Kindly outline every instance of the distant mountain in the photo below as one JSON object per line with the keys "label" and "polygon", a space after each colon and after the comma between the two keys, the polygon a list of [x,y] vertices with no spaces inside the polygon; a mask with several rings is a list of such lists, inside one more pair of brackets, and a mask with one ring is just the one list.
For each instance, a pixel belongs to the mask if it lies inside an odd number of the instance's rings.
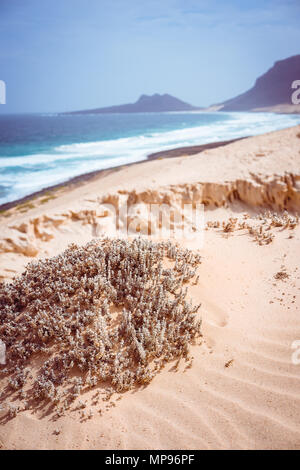
{"label": "distant mountain", "polygon": [[119,105],[108,107],[64,113],[62,114],[93,114],[124,113],[158,112],[181,111],[190,111],[200,109],[189,104],[184,102],[181,100],[168,94],[155,94],[150,96],[148,95],[141,95],[139,99],[135,103]]}
{"label": "distant mountain", "polygon": [[218,105],[210,107],[211,110],[216,109],[224,111],[253,111],[257,110],[261,111],[266,110],[284,112],[299,112],[299,105],[292,105],[291,98],[292,92],[294,91],[291,87],[292,82],[296,80],[300,80],[300,55],[296,55],[276,62],[271,69],[257,79],[253,88],[238,96],[228,100]]}

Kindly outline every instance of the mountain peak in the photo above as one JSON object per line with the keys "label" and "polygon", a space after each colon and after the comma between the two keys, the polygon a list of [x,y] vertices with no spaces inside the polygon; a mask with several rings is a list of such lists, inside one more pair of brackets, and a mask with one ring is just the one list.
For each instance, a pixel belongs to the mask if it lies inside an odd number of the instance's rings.
{"label": "mountain peak", "polygon": [[256,79],[255,84],[251,89],[236,97],[222,103],[222,111],[246,111],[264,108],[269,108],[280,105],[292,105],[291,98],[292,92],[291,85],[293,81],[300,78],[300,55],[296,55],[285,59],[276,61],[272,67],[265,73]]}
{"label": "mountain peak", "polygon": [[152,95],[142,94],[137,101],[137,102],[146,101],[159,98],[163,97],[165,95],[161,95],[157,93],[156,93]]}
{"label": "mountain peak", "polygon": [[96,114],[101,113],[105,114],[112,113],[128,113],[159,112],[182,111],[189,111],[199,109],[167,93],[163,94],[154,93],[156,94],[150,95],[142,94],[135,103],[126,104],[122,105],[81,111],[76,111],[69,114]]}

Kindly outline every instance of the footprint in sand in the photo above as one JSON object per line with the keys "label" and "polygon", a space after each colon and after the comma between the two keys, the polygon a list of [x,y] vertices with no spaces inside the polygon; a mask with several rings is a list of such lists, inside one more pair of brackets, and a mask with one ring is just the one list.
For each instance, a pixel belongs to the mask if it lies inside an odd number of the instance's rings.
{"label": "footprint in sand", "polygon": [[226,312],[212,302],[204,302],[201,309],[203,322],[203,328],[205,331],[205,340],[206,344],[209,349],[213,349],[216,343],[215,338],[216,332],[215,328],[221,328],[225,327],[228,323],[228,316]]}
{"label": "footprint in sand", "polygon": [[228,323],[228,316],[226,312],[213,302],[207,302],[207,301],[203,303],[202,314],[203,320],[211,325],[219,327],[225,327]]}

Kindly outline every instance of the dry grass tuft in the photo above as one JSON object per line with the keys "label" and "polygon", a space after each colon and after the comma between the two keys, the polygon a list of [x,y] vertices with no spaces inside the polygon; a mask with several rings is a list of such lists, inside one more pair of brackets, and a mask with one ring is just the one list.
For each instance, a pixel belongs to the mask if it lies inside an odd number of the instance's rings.
{"label": "dry grass tuft", "polygon": [[[72,245],[62,254],[51,259],[29,264],[25,272],[8,284],[0,283],[0,336],[7,348],[7,365],[0,367],[0,373],[9,378],[11,389],[18,390],[23,399],[48,399],[55,403],[65,402],[59,412],[63,414],[65,403],[69,404],[89,388],[101,383],[107,385],[111,390],[120,392],[130,389],[136,385],[149,383],[166,362],[176,358],[189,358],[189,346],[200,333],[200,323],[195,316],[198,308],[186,301],[187,289],[182,285],[194,277],[200,257],[188,250],[183,251],[170,243],[153,243],[139,238],[132,241],[106,239],[101,241],[94,241],[83,247]],[[42,360],[36,377],[32,377],[27,368],[36,357]],[[9,413],[13,416],[19,411],[12,407]],[[169,267],[165,270],[163,263],[167,262]]]}
{"label": "dry grass tuft", "polygon": [[287,274],[285,271],[280,271],[278,272],[274,275],[274,278],[277,280],[281,280],[289,278],[288,272]]}
{"label": "dry grass tuft", "polygon": [[271,232],[275,228],[281,228],[282,231],[287,229],[292,230],[299,224],[299,215],[292,215],[285,211],[281,214],[274,213],[267,211],[251,219],[248,214],[244,214],[242,222],[237,218],[230,217],[227,221],[219,222],[221,221],[208,221],[206,227],[208,230],[209,228],[216,229],[221,229],[224,233],[229,234],[241,230],[245,230],[252,237],[254,241],[260,245],[268,245],[274,240],[275,234]]}

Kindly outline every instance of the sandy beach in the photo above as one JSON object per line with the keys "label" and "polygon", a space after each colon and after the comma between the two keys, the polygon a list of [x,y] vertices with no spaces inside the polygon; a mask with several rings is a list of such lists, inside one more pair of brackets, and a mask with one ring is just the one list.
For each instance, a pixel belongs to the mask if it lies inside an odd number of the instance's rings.
{"label": "sandy beach", "polygon": [[[170,158],[158,158],[94,174],[90,177],[53,188],[2,209],[0,216],[0,280],[9,281],[21,274],[28,263],[58,255],[73,242],[81,246],[98,237],[119,236],[114,217],[124,206],[131,208],[131,218],[141,235],[149,229],[147,208],[148,204],[166,204],[178,213],[183,204],[204,204],[204,238],[196,233],[191,239],[175,238],[181,249],[189,248],[202,257],[197,272],[200,281],[188,283],[189,298],[195,303],[201,303],[202,335],[191,347],[192,364],[169,362],[146,387],[138,387],[123,393],[114,393],[108,401],[92,399],[96,390],[86,391],[82,397],[94,416],[86,417],[74,404],[59,417],[39,406],[24,409],[21,398],[15,393],[13,400],[21,408],[13,418],[8,412],[10,397],[2,393],[0,416],[0,448],[5,449],[294,449],[300,448],[300,366],[293,358],[293,343],[300,339],[300,253],[299,248],[300,228],[297,214],[300,208],[300,125],[283,130],[243,139],[215,148],[207,148],[195,154],[181,150]],[[146,237],[153,241],[163,238],[155,230]],[[5,390],[8,378],[1,378],[0,389]],[[123,229],[128,221],[120,219]]]}

